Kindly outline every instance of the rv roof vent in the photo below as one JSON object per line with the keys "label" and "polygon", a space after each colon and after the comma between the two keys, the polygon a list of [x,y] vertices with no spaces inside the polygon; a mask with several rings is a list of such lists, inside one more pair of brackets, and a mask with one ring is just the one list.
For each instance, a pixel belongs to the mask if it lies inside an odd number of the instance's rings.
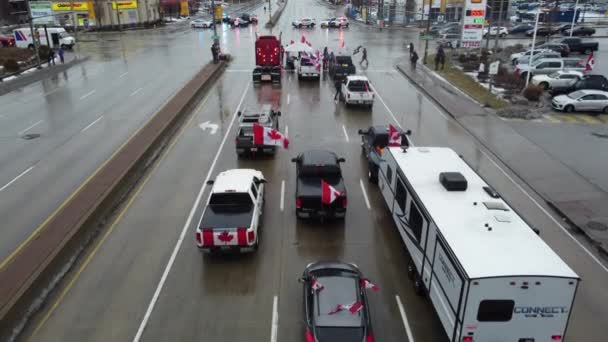
{"label": "rv roof vent", "polygon": [[511,220],[508,216],[504,215],[496,215],[494,216],[496,220],[497,221],[503,223],[510,223],[511,221]]}
{"label": "rv roof vent", "polygon": [[451,191],[465,191],[467,188],[467,181],[461,173],[457,172],[443,172],[439,174],[439,180],[446,190]]}
{"label": "rv roof vent", "polygon": [[489,211],[490,210],[494,210],[509,211],[509,209],[501,202],[483,202],[483,203]]}

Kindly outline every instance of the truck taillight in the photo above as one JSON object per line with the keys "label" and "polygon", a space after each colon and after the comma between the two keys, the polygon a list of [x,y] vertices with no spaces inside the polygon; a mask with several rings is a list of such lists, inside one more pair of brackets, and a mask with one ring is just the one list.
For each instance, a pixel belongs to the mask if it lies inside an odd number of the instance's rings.
{"label": "truck taillight", "polygon": [[350,99],[350,94],[347,94],[347,98]]}
{"label": "truck taillight", "polygon": [[301,207],[302,209],[302,202],[301,198],[296,198],[296,208],[300,209]]}
{"label": "truck taillight", "polygon": [[315,342],[314,336],[311,333],[307,328],[306,330],[306,334],[305,339],[306,337],[306,342]]}
{"label": "truck taillight", "polygon": [[239,245],[244,245],[248,244],[247,241],[247,228],[242,227],[238,227],[237,230],[237,241]]}
{"label": "truck taillight", "polygon": [[345,208],[347,207],[347,197],[343,197],[342,200],[342,207]]}
{"label": "truck taillight", "polygon": [[471,336],[464,336],[463,338],[463,342],[473,342],[473,337]]}
{"label": "truck taillight", "polygon": [[374,340],[372,335],[367,335],[366,338],[365,342],[373,342]]}
{"label": "truck taillight", "polygon": [[255,231],[253,230],[249,230],[247,234],[247,238],[248,244],[255,242]]}
{"label": "truck taillight", "polygon": [[562,336],[560,335],[554,335],[551,337],[552,341],[560,341],[562,340]]}
{"label": "truck taillight", "polygon": [[211,228],[203,228],[202,233],[202,244],[205,246],[211,246],[214,244],[213,231]]}

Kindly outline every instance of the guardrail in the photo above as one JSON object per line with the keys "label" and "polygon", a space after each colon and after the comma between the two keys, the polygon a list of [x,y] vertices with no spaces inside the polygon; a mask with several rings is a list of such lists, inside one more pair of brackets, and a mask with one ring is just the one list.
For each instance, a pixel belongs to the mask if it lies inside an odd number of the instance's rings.
{"label": "guardrail", "polygon": [[173,134],[194,105],[198,95],[210,86],[212,80],[218,77],[225,68],[226,63],[222,62],[218,64],[209,64],[204,67],[156,113],[153,117],[119,148],[112,157],[105,162],[96,173],[89,178],[64,206],[51,216],[46,224],[0,271],[0,340],[6,340],[14,334],[15,327],[23,323],[23,319],[32,313],[32,309],[43,294],[49,291],[48,285],[57,282],[57,276],[82,249],[82,245],[110,219],[118,207],[135,187],[138,181],[167,144]]}
{"label": "guardrail", "polygon": [[284,0],[284,2],[282,4],[275,12],[271,17],[269,21],[267,22],[265,26],[268,28],[271,28],[275,26],[283,12],[283,11],[287,5],[288,0]]}

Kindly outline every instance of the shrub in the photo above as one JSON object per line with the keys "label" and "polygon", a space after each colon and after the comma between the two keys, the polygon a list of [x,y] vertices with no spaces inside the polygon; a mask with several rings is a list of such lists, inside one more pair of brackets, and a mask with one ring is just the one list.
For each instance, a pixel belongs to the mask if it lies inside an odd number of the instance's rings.
{"label": "shrub", "polygon": [[477,71],[479,66],[479,62],[477,61],[468,61],[464,63],[463,62],[462,67],[464,72],[468,72]]}
{"label": "shrub", "polygon": [[41,45],[38,47],[38,51],[40,59],[44,62],[48,60],[48,57],[51,51],[49,47],[45,45]]}
{"label": "shrub", "polygon": [[7,59],[3,64],[4,70],[9,73],[19,72],[20,67],[18,63],[15,59]]}
{"label": "shrub", "polygon": [[540,97],[541,96],[543,92],[543,88],[542,87],[530,84],[525,88],[523,93],[524,97],[530,101],[539,101]]}
{"label": "shrub", "polygon": [[460,54],[458,57],[458,62],[461,63],[461,64],[466,62],[467,60],[467,56],[464,54]]}

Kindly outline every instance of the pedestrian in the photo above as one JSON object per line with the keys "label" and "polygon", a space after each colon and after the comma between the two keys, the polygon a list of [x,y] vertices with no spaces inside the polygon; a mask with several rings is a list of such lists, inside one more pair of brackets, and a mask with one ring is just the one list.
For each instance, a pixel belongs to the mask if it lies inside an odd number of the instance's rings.
{"label": "pedestrian", "polygon": [[49,49],[48,58],[48,64],[50,68],[51,65],[55,65],[55,60],[54,62],[55,54],[53,49]]}
{"label": "pedestrian", "polygon": [[435,70],[438,70],[440,63],[442,67],[440,68],[443,70],[445,62],[445,52],[442,46],[439,46],[435,57]]}
{"label": "pedestrian", "polygon": [[58,50],[58,54],[60,59],[61,64],[64,64],[64,51],[62,47],[61,46]]}
{"label": "pedestrian", "polygon": [[266,7],[264,6],[263,10],[264,8],[264,12],[266,12]]}
{"label": "pedestrian", "polygon": [[414,53],[414,45],[411,41],[408,47],[409,49],[409,55],[411,59],[412,56],[413,51]]}
{"label": "pedestrian", "polygon": [[335,77],[334,82],[334,84],[336,91],[334,98],[334,100],[336,103],[340,101],[342,94],[342,82],[341,78],[337,77]]}
{"label": "pedestrian", "polygon": [[211,50],[213,58],[213,63],[216,64],[219,62],[219,51],[218,46],[216,42],[215,41],[212,45]]}
{"label": "pedestrian", "polygon": [[412,70],[415,70],[416,68],[416,64],[418,60],[418,55],[415,50],[411,52],[413,53],[412,54],[410,59]]}
{"label": "pedestrian", "polygon": [[366,48],[363,48],[362,53],[362,58],[360,62],[361,65],[365,60],[366,65],[367,67],[369,63],[367,59],[367,52]]}

